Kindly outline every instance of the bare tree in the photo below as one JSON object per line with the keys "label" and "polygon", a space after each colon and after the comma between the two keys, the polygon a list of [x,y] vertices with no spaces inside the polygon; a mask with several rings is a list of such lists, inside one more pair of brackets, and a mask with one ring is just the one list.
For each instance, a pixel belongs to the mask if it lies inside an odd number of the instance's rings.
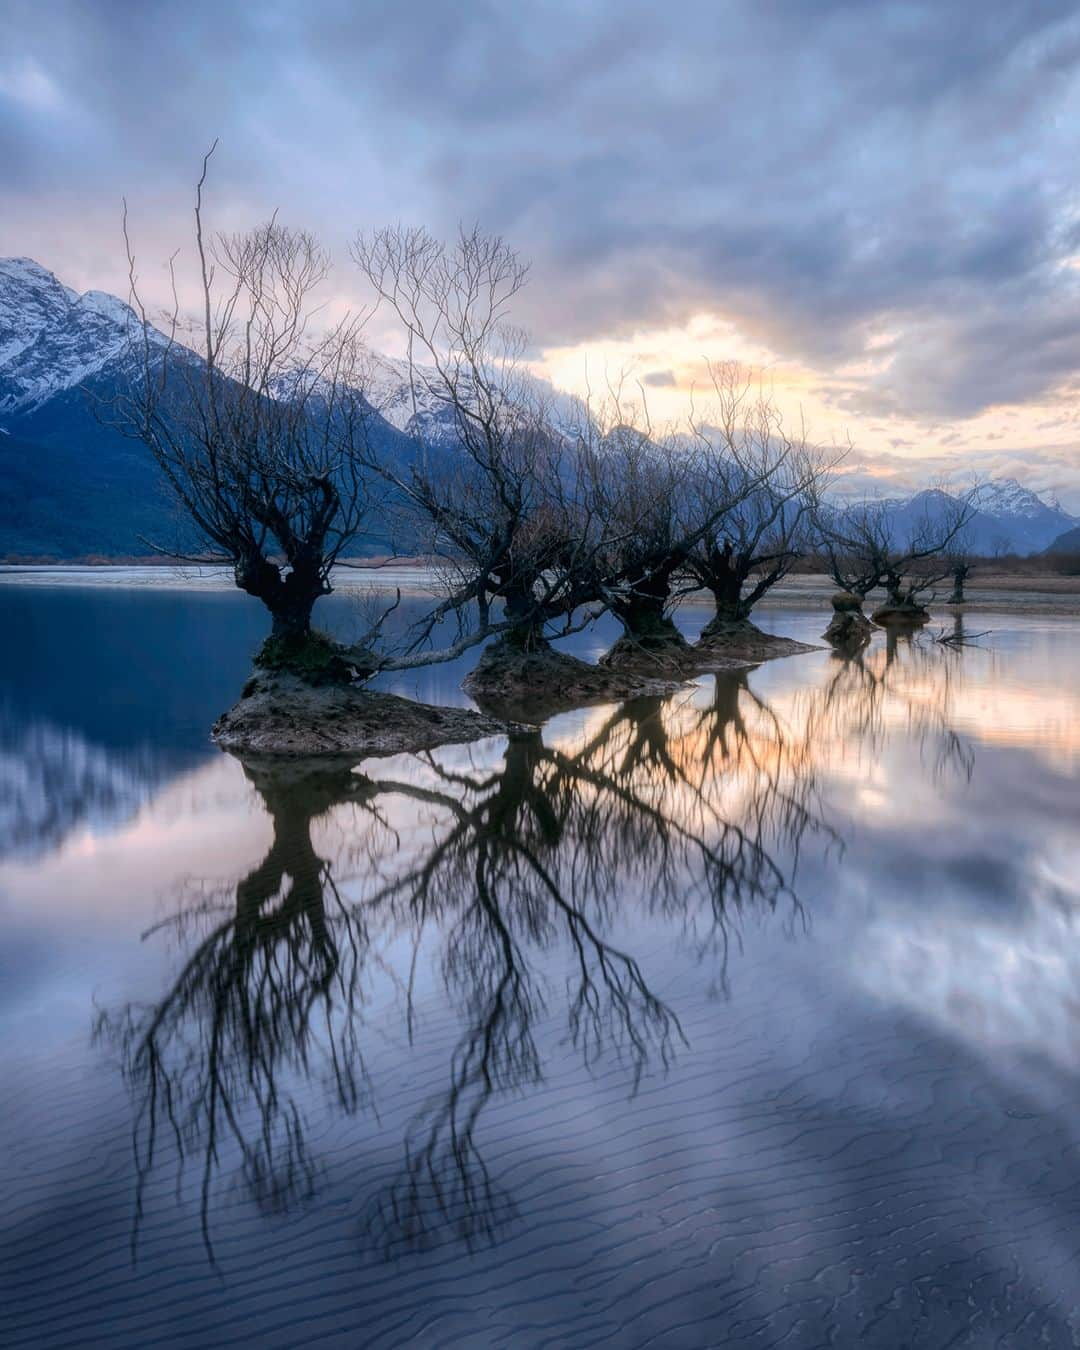
{"label": "bare tree", "polygon": [[960,606],[965,603],[965,584],[974,570],[972,532],[969,524],[961,528],[946,547],[944,554],[952,578],[953,588],[947,603]]}
{"label": "bare tree", "polygon": [[247,1187],[262,1208],[283,1209],[312,1192],[318,1168],[307,1141],[302,1105],[285,1085],[291,1072],[312,1073],[321,1058],[338,1107],[351,1115],[363,1106],[368,1091],[360,1041],[361,979],[369,947],[368,934],[338,890],[331,862],[315,854],[312,825],[343,804],[369,805],[367,782],[340,765],[291,771],[252,763],[244,770],[263,800],[273,825],[273,841],[263,861],[232,887],[192,886],[180,911],[156,927],[174,932],[182,941],[197,933],[172,987],[155,1006],[133,1005],[98,1018],[96,1033],[116,1045],[138,1109],[133,1127],[137,1182],[133,1249],[137,1243],[146,1183],[171,1142],[180,1169],[190,1154],[198,1156],[200,1211],[204,1244],[213,1259],[210,1216],[213,1178],[227,1151],[236,1151]]}
{"label": "bare tree", "polygon": [[[822,487],[832,463],[801,434],[788,434],[773,400],[756,388],[752,375],[733,363],[712,368],[717,404],[713,420],[699,419],[691,405],[688,428],[653,431],[645,406],[627,405],[617,387],[592,425],[600,427],[588,449],[597,513],[603,521],[600,596],[623,625],[624,636],[605,660],[617,664],[644,659],[689,668],[707,658],[707,640],[746,623],[754,605],[790,568],[802,549],[813,494]],[[706,646],[690,650],[671,615],[680,597],[703,588],[712,592],[717,610],[705,634]]]}
{"label": "bare tree", "polygon": [[[320,1170],[305,1114],[305,1079],[324,1076],[334,1110],[356,1115],[373,1103],[365,1062],[366,1004],[383,978],[400,993],[410,1041],[424,1033],[413,995],[421,945],[430,944],[462,1025],[443,1086],[426,1098],[404,1128],[404,1165],[378,1183],[369,1214],[371,1235],[394,1250],[452,1234],[469,1242],[492,1237],[513,1206],[484,1164],[484,1113],[494,1097],[535,1086],[545,1070],[537,1019],[562,1007],[567,1039],[591,1066],[603,1055],[625,1064],[633,1087],[652,1066],[665,1068],[683,1040],[677,1013],[650,986],[652,952],[615,940],[636,906],[672,925],[717,967],[717,988],[723,987],[742,912],[777,909],[795,924],[803,914],[793,884],[804,839],[834,842],[814,773],[823,740],[799,736],[750,691],[743,675],[719,681],[709,707],[685,698],[630,700],[572,742],[547,743],[537,729],[514,728],[499,759],[472,763],[422,755],[402,777],[367,778],[343,766],[248,761],[244,769],[272,818],[273,840],[263,860],[235,885],[187,886],[183,908],[158,927],[180,939],[179,967],[160,999],[101,1016],[97,1031],[118,1050],[135,1106],[136,1228],[155,1171],[175,1162],[178,1178],[193,1166],[208,1251],[218,1184],[235,1166],[261,1206],[282,1208],[314,1191]],[[424,828],[401,830],[402,803],[415,803]],[[546,978],[559,951],[568,959],[566,984]]]}
{"label": "bare tree", "polygon": [[314,602],[331,591],[331,568],[356,543],[365,528],[368,497],[365,467],[366,425],[370,410],[362,395],[364,360],[360,317],[352,315],[318,329],[318,292],[327,275],[330,260],[312,235],[272,220],[246,233],[208,235],[204,225],[203,195],[210,154],[197,185],[194,219],[202,318],[189,334],[182,328],[176,303],[163,336],[151,324],[139,293],[134,254],[127,242],[132,301],[142,325],[135,376],[108,414],[122,430],[145,443],[198,537],[200,559],[230,563],[238,587],[262,601],[271,614],[276,638],[302,638],[309,633]]}
{"label": "bare tree", "polygon": [[867,501],[840,506],[833,502],[825,502],[819,498],[815,504],[815,524],[817,541],[824,556],[829,575],[840,590],[856,597],[861,601],[880,584],[892,547],[892,536],[886,508],[876,501]]}
{"label": "bare tree", "polygon": [[436,622],[452,613],[475,626],[476,640],[498,631],[511,644],[526,652],[544,644],[551,625],[566,622],[592,594],[587,561],[595,547],[595,525],[578,491],[570,443],[553,424],[548,396],[522,367],[525,336],[506,322],[510,303],[526,281],[527,267],[502,239],[472,230],[446,245],[423,230],[396,227],[357,237],[352,253],[380,303],[389,307],[407,339],[409,379],[414,400],[440,412],[453,429],[454,450],[420,445],[409,467],[375,466],[421,520],[423,536],[430,555],[440,561],[447,579],[446,599],[422,627],[420,637],[426,641]]}
{"label": "bare tree", "polygon": [[939,490],[924,494],[922,508],[906,531],[898,528],[890,504],[873,500],[842,507],[816,500],[815,529],[831,575],[841,591],[863,600],[877,586],[885,587],[887,603],[874,613],[880,616],[908,614],[917,619],[927,615],[921,598],[952,571],[946,551],[967,525],[975,509],[971,492],[958,497]]}
{"label": "bare tree", "polygon": [[956,694],[963,685],[964,635],[951,641],[929,640],[910,629],[887,627],[884,644],[868,652],[837,653],[831,675],[823,685],[800,691],[798,701],[806,745],[818,756],[822,745],[843,745],[856,764],[879,762],[889,742],[898,732],[919,746],[920,753],[937,776],[953,772],[970,779],[974,763],[972,744],[955,726]]}
{"label": "bare tree", "polygon": [[686,558],[686,572],[714,597],[715,615],[702,633],[705,639],[745,626],[756,603],[787,574],[808,545],[810,507],[844,452],[829,454],[809,442],[804,426],[789,432],[775,403],[750,371],[731,361],[709,366],[714,399],[704,420],[691,411],[690,425],[698,453],[696,483],[699,493],[698,510],[707,524]]}
{"label": "bare tree", "polygon": [[686,648],[687,644],[670,615],[678,596],[676,583],[691,548],[706,526],[702,523],[690,524],[694,491],[694,456],[669,432],[659,433],[617,397],[599,419],[599,430],[592,445],[583,444],[583,457],[591,482],[591,495],[603,524],[599,593],[623,627],[624,638],[606,660],[641,652],[648,654]]}

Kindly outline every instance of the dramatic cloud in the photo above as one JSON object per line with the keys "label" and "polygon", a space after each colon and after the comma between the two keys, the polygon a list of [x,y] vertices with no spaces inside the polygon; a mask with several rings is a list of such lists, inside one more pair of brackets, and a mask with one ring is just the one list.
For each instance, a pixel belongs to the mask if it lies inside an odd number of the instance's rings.
{"label": "dramatic cloud", "polygon": [[[464,219],[502,232],[535,263],[520,315],[541,350],[569,349],[687,326],[695,315],[714,315],[777,360],[819,375],[831,403],[854,418],[964,420],[1001,405],[1050,407],[1070,393],[1080,359],[1080,217],[1073,177],[1074,129],[1080,122],[1080,11],[1068,0],[824,0],[810,7],[795,0],[702,0],[672,8],[641,0],[585,5],[569,0],[524,5],[356,2],[275,3],[7,3],[0,33],[0,153],[5,179],[0,252],[32,253],[73,284],[123,288],[116,233],[119,195],[127,193],[145,257],[162,257],[187,236],[190,185],[201,150],[220,135],[213,194],[218,218],[237,225],[274,207],[319,231],[341,259],[353,229],[400,218],[447,231]],[[670,358],[654,350],[645,382],[660,389],[678,384]],[[360,293],[346,266],[336,280],[343,297]],[[884,441],[909,439],[893,425]]]}

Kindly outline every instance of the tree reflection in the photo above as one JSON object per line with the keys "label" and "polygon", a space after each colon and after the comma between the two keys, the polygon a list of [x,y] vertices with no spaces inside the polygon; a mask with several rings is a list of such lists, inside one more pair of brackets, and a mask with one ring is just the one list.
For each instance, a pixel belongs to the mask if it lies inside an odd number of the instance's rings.
{"label": "tree reflection", "polygon": [[[540,1019],[556,1016],[586,1066],[606,1055],[623,1065],[631,1092],[651,1067],[664,1071],[684,1039],[676,1007],[657,993],[633,933],[642,919],[667,925],[697,956],[714,962],[714,990],[723,993],[741,914],[781,909],[792,927],[805,921],[793,881],[806,840],[843,850],[824,803],[831,748],[855,738],[879,752],[889,732],[888,698],[903,698],[922,726],[949,736],[949,680],[938,671],[927,698],[910,667],[929,657],[891,636],[884,652],[837,662],[821,686],[794,694],[778,711],[753,690],[749,671],[727,673],[688,695],[633,700],[590,716],[581,732],[561,739],[534,728],[514,729],[495,763],[433,753],[363,767],[245,762],[244,771],[264,803],[274,836],[264,859],[233,887],[189,887],[176,914],[162,924],[185,952],[179,973],[160,1002],[102,1018],[101,1029],[118,1048],[136,1106],[137,1232],[147,1183],[171,1139],[179,1168],[197,1159],[204,1240],[211,1251],[210,1216],[216,1179],[239,1154],[243,1183],[262,1208],[284,1209],[311,1195],[318,1177],[302,1106],[312,1080],[323,1078],[335,1109],[352,1116],[372,1100],[364,1061],[365,1005],[376,977],[389,977],[402,1000],[410,1039],[420,1034],[412,984],[422,945],[435,944],[434,968],[462,1026],[442,1086],[425,1099],[404,1130],[404,1163],[390,1184],[379,1186],[367,1209],[368,1240],[391,1252],[452,1236],[469,1243],[491,1238],[514,1211],[481,1154],[482,1115],[494,1097],[535,1088],[545,1076]],[[566,984],[552,975],[565,959]],[[934,647],[948,663],[957,653]]]}
{"label": "tree reflection", "polygon": [[820,748],[837,743],[870,760],[879,759],[892,735],[901,729],[906,739],[918,745],[934,776],[953,771],[970,780],[974,764],[971,744],[954,726],[956,697],[962,673],[964,639],[962,627],[958,625],[960,636],[943,643],[917,630],[886,629],[884,645],[852,652],[832,652],[830,676],[823,687],[803,694],[807,743]]}
{"label": "tree reflection", "polygon": [[163,1132],[172,1136],[180,1168],[190,1152],[202,1155],[201,1218],[205,1243],[210,1251],[209,1210],[213,1176],[226,1146],[238,1148],[246,1186],[262,1209],[283,1210],[313,1191],[316,1168],[306,1142],[301,1110],[288,1085],[290,1077],[306,1078],[313,1071],[316,1046],[327,1067],[338,1107],[352,1114],[363,1099],[365,1078],[359,1038],[360,980],[369,945],[360,915],[341,897],[330,862],[317,856],[311,840],[311,823],[339,804],[364,801],[370,789],[345,766],[299,766],[287,771],[251,761],[243,769],[261,796],[273,826],[273,840],[264,860],[233,887],[192,888],[179,912],[157,927],[171,930],[182,945],[194,934],[194,943],[172,987],[156,1006],[129,1005],[121,1014],[99,1018],[98,1030],[120,1047],[126,1077],[137,1105],[133,1133],[137,1178],[136,1239],[145,1186],[157,1161]]}

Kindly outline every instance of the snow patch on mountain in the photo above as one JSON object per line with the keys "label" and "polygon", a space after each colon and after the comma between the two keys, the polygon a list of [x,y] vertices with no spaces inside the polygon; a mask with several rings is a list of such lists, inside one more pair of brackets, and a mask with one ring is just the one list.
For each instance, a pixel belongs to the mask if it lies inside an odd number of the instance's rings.
{"label": "snow patch on mountain", "polygon": [[364,373],[364,396],[375,410],[398,431],[412,437],[434,436],[441,443],[453,432],[453,413],[445,397],[438,397],[439,377],[434,368],[421,365],[410,366],[408,361],[375,355]]}
{"label": "snow patch on mountain", "polygon": [[[364,375],[363,391],[366,399],[382,418],[403,434],[435,445],[452,446],[460,442],[456,416],[444,382],[434,367],[420,363],[411,366],[407,360],[372,354]],[[523,368],[518,368],[512,377],[527,396],[542,405],[555,428],[565,436],[572,437],[588,417],[580,398],[557,389],[548,381]],[[462,390],[466,404],[470,403],[469,378],[462,380]]]}
{"label": "snow patch on mountain", "polygon": [[1062,511],[1058,503],[1046,503],[1038,494],[1022,485],[1013,477],[985,482],[979,485],[974,492],[975,504],[979,510],[993,515],[1014,517],[1020,519],[1039,519],[1048,511]]}
{"label": "snow patch on mountain", "polygon": [[[0,414],[28,414],[57,394],[72,388],[125,357],[140,326],[134,311],[120,299],[95,289],[81,295],[66,287],[50,271],[28,258],[0,258]],[[165,340],[155,333],[155,340]]]}
{"label": "snow patch on mountain", "polygon": [[[1050,503],[1012,478],[984,482],[974,491],[974,510],[962,535],[971,552],[985,556],[1007,553],[1032,554],[1043,551],[1055,538],[1077,521],[1057,503]],[[946,521],[951,508],[951,496],[938,490],[924,490],[909,497],[884,499],[877,504],[884,513],[897,538],[905,537],[925,523],[933,529]]]}
{"label": "snow patch on mountain", "polygon": [[[43,419],[48,422],[52,399],[100,376],[105,389],[118,387],[127,375],[133,340],[140,336],[139,319],[127,303],[97,289],[78,295],[35,260],[21,257],[0,259],[0,417],[11,421],[5,429],[34,442]],[[429,365],[370,353],[359,390],[377,413],[397,431],[414,440],[451,450],[460,445],[459,422],[439,374]],[[972,547],[978,552],[1038,552],[1077,523],[1077,518],[1011,478],[984,483],[975,491],[977,511],[971,525]],[[522,368],[518,373],[524,388],[541,403],[559,431],[569,438],[588,421],[588,410],[576,399]],[[945,509],[929,492],[884,500],[878,504],[902,526],[915,513]],[[85,434],[85,420],[92,415],[82,407],[63,412],[72,424],[71,438],[77,443]],[[272,391],[278,397],[296,397],[295,384],[285,375]],[[167,338],[151,328],[152,341],[164,344]],[[463,391],[466,403],[470,402],[467,380]],[[54,420],[48,435],[58,434]]]}

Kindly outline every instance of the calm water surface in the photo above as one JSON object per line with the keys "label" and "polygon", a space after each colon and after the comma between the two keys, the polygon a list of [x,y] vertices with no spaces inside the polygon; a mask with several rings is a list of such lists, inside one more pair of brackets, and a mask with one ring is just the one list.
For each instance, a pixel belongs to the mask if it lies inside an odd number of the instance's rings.
{"label": "calm water surface", "polygon": [[[976,647],[877,639],[860,661],[819,652],[698,684],[677,697],[585,710],[531,730],[427,755],[285,770],[216,753],[204,733],[238,688],[263,627],[258,611],[230,593],[7,586],[0,597],[0,886],[0,1285],[3,1344],[42,1346],[1074,1346],[1080,1343],[1080,628],[1066,620],[968,620],[995,630]],[[398,689],[463,703],[460,664],[408,677]],[[769,610],[765,625],[813,641],[823,615]],[[602,651],[610,630],[575,639],[583,655]],[[346,627],[349,602],[335,602],[323,621]]]}

